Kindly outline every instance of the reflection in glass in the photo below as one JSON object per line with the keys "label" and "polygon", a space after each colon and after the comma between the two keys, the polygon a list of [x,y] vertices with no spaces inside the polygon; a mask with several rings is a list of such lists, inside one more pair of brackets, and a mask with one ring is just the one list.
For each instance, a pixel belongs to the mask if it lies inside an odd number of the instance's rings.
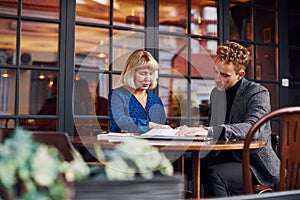
{"label": "reflection in glass", "polygon": [[16,70],[3,68],[0,68],[0,75],[1,73],[0,80],[0,115],[14,115],[15,109],[15,90],[16,74]]}
{"label": "reflection in glass", "polygon": [[83,26],[76,26],[75,39],[75,56],[76,54],[75,62],[75,66],[78,70],[80,68],[85,69],[89,69],[108,70],[109,50],[109,31],[108,29]]}
{"label": "reflection in glass", "polygon": [[278,1],[274,0],[276,1],[272,0],[255,0],[255,3],[261,5],[268,7],[278,8],[277,7]]}
{"label": "reflection in glass", "polygon": [[187,80],[182,78],[161,78],[163,77],[159,78],[159,95],[163,102],[167,116],[168,117],[186,117],[187,115],[188,101],[187,96],[188,98],[187,84],[188,86]]}
{"label": "reflection in glass", "polygon": [[58,88],[57,81],[57,72],[50,71],[34,70],[21,70],[20,74],[19,97],[20,98],[19,105],[19,114],[29,114],[36,115],[34,114],[43,115],[57,115],[57,92]]}
{"label": "reflection in glass", "polygon": [[187,25],[187,6],[186,1],[166,0],[160,0],[159,3],[159,30],[164,31],[172,32],[187,33],[186,29]]}
{"label": "reflection in glass", "polygon": [[16,20],[0,19],[0,63],[3,64],[16,64],[15,62],[16,40],[16,29],[12,28],[11,25],[12,24],[16,24],[17,22]]}
{"label": "reflection in glass", "polygon": [[262,83],[262,85],[266,87],[268,90],[270,94],[271,108],[271,110],[274,110],[279,108],[278,96],[279,88],[278,84],[266,83]]}
{"label": "reflection in glass", "polygon": [[[289,45],[296,46],[300,46],[300,36],[299,38],[300,32],[300,28],[299,15],[289,15],[288,22],[288,39]],[[299,12],[297,13],[300,13],[300,9],[299,7]]]}
{"label": "reflection in glass", "polygon": [[145,43],[145,36],[143,32],[125,31],[120,31],[114,30],[113,34],[113,45],[112,49],[113,51],[113,58],[112,62],[113,70],[115,70],[122,71],[122,70],[125,65],[126,60],[130,53],[135,50],[138,49],[144,49]]}
{"label": "reflection in glass", "polygon": [[191,33],[197,35],[201,36],[204,35],[213,36],[217,36],[217,12],[216,3],[213,1],[207,1],[209,0],[204,1],[192,0],[191,17]]}
{"label": "reflection in glass", "polygon": [[288,105],[291,106],[300,106],[300,95],[299,90],[300,92],[300,86],[295,84],[296,85],[291,85],[291,87],[289,89],[289,98],[288,98],[289,100]]}
{"label": "reflection in glass", "polygon": [[60,0],[55,0],[39,1],[23,0],[22,3],[22,11],[21,15],[24,16],[34,17],[39,18],[58,19],[59,19]]}
{"label": "reflection in glass", "polygon": [[114,25],[124,26],[134,28],[143,28],[144,26],[144,15],[145,13],[144,8],[144,4],[145,6],[144,0],[130,0],[132,1],[124,0],[114,0],[114,17],[113,19]]}
{"label": "reflection in glass", "polygon": [[11,15],[17,15],[18,1],[19,0],[9,0],[9,4],[7,0],[0,0],[0,14]]}
{"label": "reflection in glass", "polygon": [[252,12],[253,8],[240,5],[232,4],[230,6],[230,24],[229,22],[230,28],[229,26],[230,34],[230,39],[238,39],[249,40],[253,40],[253,24],[252,19],[253,15]]}
{"label": "reflection in glass", "polygon": [[[12,130],[15,128],[15,119],[0,119],[0,126],[3,132],[7,131],[11,131]],[[1,141],[1,134],[0,136],[0,143]]]}
{"label": "reflection in glass", "polygon": [[299,60],[300,50],[298,49],[290,49],[289,52],[289,70],[290,74],[289,75],[291,79],[291,81],[298,81],[299,83],[300,79],[300,73]]}
{"label": "reflection in glass", "polygon": [[218,44],[216,40],[207,40],[203,39],[199,40],[193,39],[191,41],[191,75],[194,76],[200,76],[204,78],[209,77],[213,77],[214,75],[214,68],[213,56],[216,55],[216,51],[217,47]]}
{"label": "reflection in glass", "polygon": [[110,2],[109,0],[76,0],[76,21],[84,22],[88,22],[100,24],[108,24],[109,22]]}
{"label": "reflection in glass", "polygon": [[159,63],[160,67],[159,72],[161,74],[169,74],[186,75],[187,73],[187,66],[188,62],[187,47],[188,41],[187,43],[187,38],[182,37],[178,36],[164,35],[160,35],[159,38]]}
{"label": "reflection in glass", "polygon": [[[28,65],[44,67],[56,67],[58,64],[58,25],[51,23],[36,22],[28,21],[21,21],[21,50],[20,61],[22,65]],[[12,25],[16,28],[16,24]]]}
{"label": "reflection in glass", "polygon": [[277,20],[276,22],[277,17],[277,13],[274,11],[269,11],[257,9],[256,14],[256,40],[257,42],[272,43],[276,43],[278,42],[277,29]]}
{"label": "reflection in glass", "polygon": [[256,59],[256,70],[255,68],[256,75],[256,79],[259,80],[266,80],[277,81],[278,79],[278,62],[277,64],[278,56],[278,49],[277,47],[267,46],[260,46],[258,45],[256,49],[256,54],[257,52]]}
{"label": "reflection in glass", "polygon": [[[247,67],[246,72],[246,73],[245,77],[250,80],[254,80],[254,74],[256,73],[255,70],[256,72],[256,67],[254,67],[255,60],[256,62],[258,61],[254,58],[259,58],[257,57],[258,55],[255,56],[254,53],[254,46],[249,44],[247,45],[244,44],[250,52],[252,59]],[[256,79],[257,80],[260,80],[258,79],[257,78],[256,76]],[[256,54],[258,53],[257,51]]]}

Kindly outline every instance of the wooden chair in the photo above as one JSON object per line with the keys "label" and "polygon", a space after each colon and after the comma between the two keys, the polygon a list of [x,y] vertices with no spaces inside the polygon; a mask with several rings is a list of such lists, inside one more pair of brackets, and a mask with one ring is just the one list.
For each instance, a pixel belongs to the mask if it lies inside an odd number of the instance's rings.
{"label": "wooden chair", "polygon": [[279,143],[278,150],[279,156],[281,160],[280,175],[280,181],[279,185],[274,188],[280,191],[289,190],[300,189],[300,156],[298,155],[300,151],[300,106],[295,106],[291,107],[287,107],[278,109],[271,112],[267,114],[257,121],[250,130],[249,130],[245,140],[243,152],[243,160],[244,190],[245,194],[253,194],[253,188],[250,169],[250,151],[249,147],[252,139],[257,130],[264,124],[274,118],[280,117],[282,127],[281,134],[279,134]]}

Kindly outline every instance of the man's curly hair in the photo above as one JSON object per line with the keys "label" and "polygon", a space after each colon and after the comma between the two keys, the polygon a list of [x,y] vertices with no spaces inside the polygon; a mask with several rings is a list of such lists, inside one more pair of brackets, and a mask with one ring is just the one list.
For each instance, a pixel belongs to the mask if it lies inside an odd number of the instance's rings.
{"label": "man's curly hair", "polygon": [[222,44],[223,45],[218,46],[217,51],[217,59],[218,59],[226,64],[227,64],[231,63],[235,65],[237,71],[242,70],[246,70],[247,67],[251,60],[250,51],[245,47],[235,42],[230,42],[228,41]]}

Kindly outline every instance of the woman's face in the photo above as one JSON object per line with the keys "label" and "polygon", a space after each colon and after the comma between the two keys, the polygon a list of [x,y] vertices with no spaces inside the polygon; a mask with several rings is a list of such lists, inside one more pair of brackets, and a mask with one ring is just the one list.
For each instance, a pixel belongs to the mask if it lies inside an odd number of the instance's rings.
{"label": "woman's face", "polygon": [[226,64],[222,62],[217,60],[215,63],[215,77],[214,77],[216,84],[217,89],[221,91],[227,90],[228,89],[232,87],[245,75],[245,71],[243,70],[239,71],[238,73],[236,72],[234,64],[230,63],[231,64]]}
{"label": "woman's face", "polygon": [[134,77],[134,82],[137,89],[135,90],[146,90],[150,87],[152,80],[153,82],[154,75],[154,71],[148,68],[140,68],[136,70]]}

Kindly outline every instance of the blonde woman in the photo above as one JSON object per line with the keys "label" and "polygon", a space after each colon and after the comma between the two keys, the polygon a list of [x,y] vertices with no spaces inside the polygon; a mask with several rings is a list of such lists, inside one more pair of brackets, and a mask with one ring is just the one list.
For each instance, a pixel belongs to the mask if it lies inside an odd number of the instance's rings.
{"label": "blonde woman", "polygon": [[123,72],[122,70],[121,78],[123,85],[111,91],[109,95],[110,132],[124,132],[143,133],[153,128],[158,128],[163,129],[172,127],[167,125],[166,116],[162,102],[159,96],[149,90],[150,89],[154,89],[157,85],[158,63],[148,51],[139,49],[131,53],[127,60]]}

